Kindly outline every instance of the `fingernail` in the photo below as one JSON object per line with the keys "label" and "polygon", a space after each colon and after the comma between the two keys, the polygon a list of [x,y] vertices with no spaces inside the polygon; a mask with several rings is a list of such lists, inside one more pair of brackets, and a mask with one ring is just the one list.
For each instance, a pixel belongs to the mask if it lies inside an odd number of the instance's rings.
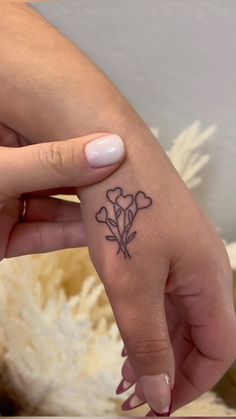
{"label": "fingernail", "polygon": [[122,379],[116,390],[116,394],[120,394],[124,392],[130,388],[134,383],[132,383],[124,379]]}
{"label": "fingernail", "polygon": [[169,417],[171,412],[170,409],[168,413],[159,413],[155,412],[152,410],[150,410],[146,416],[147,417],[153,416],[160,417]]}
{"label": "fingernail", "polygon": [[168,375],[164,373],[151,376],[144,376],[140,378],[140,383],[142,387],[144,394],[148,404],[154,412],[156,416],[169,416],[170,412],[171,398],[171,391],[170,380]]}
{"label": "fingernail", "polygon": [[141,400],[134,392],[122,405],[122,410],[128,410],[133,409],[142,405],[146,403],[146,401]]}
{"label": "fingernail", "polygon": [[123,140],[119,136],[114,134],[115,135],[109,135],[91,141],[86,145],[85,150],[85,154],[88,164],[93,168],[97,168],[109,166],[115,164],[119,162],[123,159],[125,153],[125,149]]}

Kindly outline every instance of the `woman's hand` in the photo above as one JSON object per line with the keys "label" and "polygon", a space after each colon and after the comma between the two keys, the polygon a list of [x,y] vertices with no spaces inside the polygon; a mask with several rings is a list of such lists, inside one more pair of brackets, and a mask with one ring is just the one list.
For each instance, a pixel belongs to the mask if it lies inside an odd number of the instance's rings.
{"label": "woman's hand", "polygon": [[[172,387],[173,411],[212,387],[226,370],[235,357],[235,317],[233,308],[231,271],[224,247],[213,226],[200,211],[158,144],[138,116],[118,91],[87,57],[45,21],[31,10],[10,4],[2,13],[0,21],[0,49],[1,55],[0,78],[0,115],[3,122],[33,141],[37,138],[45,141],[54,138],[62,140],[83,135],[90,132],[114,132],[122,137],[126,145],[127,158],[114,175],[96,185],[83,188],[78,191],[82,201],[82,214],[91,255],[107,291],[128,355],[123,371],[124,380],[118,390],[124,390],[130,385],[137,382],[136,391],[140,401],[133,396],[125,406],[134,407],[136,403],[148,402],[152,409],[160,413],[168,411],[170,402],[170,387]],[[112,201],[115,197],[107,192],[120,187],[124,195],[130,194],[137,199],[132,202],[132,215],[129,215],[129,207],[124,221],[125,200],[117,199],[115,214]],[[110,218],[122,216],[123,224],[119,221],[120,234],[108,219],[105,208],[98,214],[102,207],[106,207]],[[151,198],[153,204],[141,209],[139,190]],[[130,234],[122,233],[129,217],[132,222]],[[165,374],[171,378],[169,384]],[[46,185],[39,185],[42,190]]]}
{"label": "woman's hand", "polygon": [[80,187],[100,181],[117,169],[124,157],[124,145],[119,136],[104,134],[95,134],[60,142],[41,143],[37,145],[30,145],[29,141],[0,123],[0,228],[1,232],[0,241],[0,259],[32,253],[47,252],[64,248],[86,246],[86,241],[81,217],[80,204],[61,200],[50,197],[59,193],[68,194],[75,194],[75,186]]}
{"label": "woman's hand", "polygon": [[[147,402],[152,409],[151,414],[168,415],[172,406],[172,412],[193,400],[214,386],[236,357],[236,322],[232,294],[232,275],[225,248],[213,225],[204,215],[195,203],[192,196],[150,133],[141,128],[138,132],[137,153],[133,156],[113,175],[98,185],[82,189],[80,193],[83,217],[91,256],[103,282],[115,315],[125,347],[124,353],[127,357],[122,370],[123,378],[116,392],[121,393],[135,384],[134,392],[123,405],[124,410],[131,409]],[[94,198],[96,194],[96,209],[94,209]],[[135,134],[132,139],[135,143]],[[139,147],[141,141],[143,146]]]}

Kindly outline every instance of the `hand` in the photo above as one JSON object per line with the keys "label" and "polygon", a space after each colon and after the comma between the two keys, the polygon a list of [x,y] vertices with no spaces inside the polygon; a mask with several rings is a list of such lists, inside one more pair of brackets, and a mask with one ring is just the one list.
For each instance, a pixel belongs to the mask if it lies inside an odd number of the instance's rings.
{"label": "hand", "polygon": [[[31,146],[29,141],[4,125],[0,123],[0,227],[1,231],[0,246],[0,259],[32,253],[47,252],[69,247],[86,246],[86,241],[81,217],[80,204],[61,200],[50,197],[59,193],[68,194],[75,194],[75,187],[86,185],[100,181],[117,169],[124,157],[124,146],[122,140],[118,136],[95,134],[60,142],[43,143]],[[21,214],[25,212],[23,219]]]}
{"label": "hand", "polygon": [[[225,248],[213,225],[204,215],[195,203],[191,195],[161,150],[157,143],[150,140],[150,135],[143,134],[143,143],[142,152],[138,153],[131,165],[128,160],[121,169],[99,185],[87,188],[81,191],[82,213],[88,235],[88,243],[93,261],[103,281],[117,321],[125,347],[124,354],[126,358],[122,371],[123,378],[117,390],[120,394],[135,384],[134,392],[123,405],[124,410],[131,409],[147,402],[152,409],[149,415],[166,415],[191,401],[213,387],[232,363],[236,355],[236,324],[232,294],[232,275]],[[97,210],[92,214],[88,212],[89,199],[96,194],[98,198]]]}
{"label": "hand", "polygon": [[[235,356],[235,317],[233,309],[231,285],[231,273],[224,247],[214,228],[197,207],[192,198],[159,146],[138,116],[112,84],[79,50],[45,21],[31,10],[11,5],[2,13],[0,23],[0,49],[4,52],[1,57],[0,76],[1,83],[0,108],[1,120],[28,138],[59,139],[73,138],[88,132],[104,131],[117,133],[125,140],[127,157],[119,170],[99,184],[82,189],[78,192],[82,200],[82,214],[91,255],[95,265],[103,281],[127,350],[128,356],[123,372],[125,379],[132,383],[137,382],[136,392],[142,401],[147,401],[154,411],[167,410],[170,400],[170,389],[163,373],[170,376],[173,400],[173,410],[187,403],[211,387],[223,374]],[[124,245],[104,238],[110,234],[105,223],[97,222],[95,216],[101,207],[108,204],[106,192],[120,186],[124,193],[134,195],[141,190],[152,198],[152,206],[137,213],[133,225],[136,235],[126,247],[132,258],[124,257]],[[128,406],[133,407],[138,399],[132,398]],[[125,389],[127,381],[119,387]]]}

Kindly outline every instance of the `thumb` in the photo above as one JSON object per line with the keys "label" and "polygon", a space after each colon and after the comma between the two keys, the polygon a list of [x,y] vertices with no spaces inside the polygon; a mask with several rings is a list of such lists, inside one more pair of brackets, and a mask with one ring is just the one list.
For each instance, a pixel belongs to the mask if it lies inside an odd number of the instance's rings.
{"label": "thumb", "polygon": [[124,144],[121,138],[114,134],[94,134],[63,141],[42,143],[20,148],[12,148],[0,147],[0,177],[4,180],[2,184],[2,191],[7,196],[14,196],[19,194],[47,189],[66,187],[80,187],[99,182],[116,170],[124,158],[125,151]]}
{"label": "thumb", "polygon": [[[147,286],[141,278],[137,278],[136,272],[136,279],[126,278],[126,281],[120,280],[118,285],[112,282],[112,290],[109,283],[106,288],[126,350],[129,362],[134,372],[135,381],[141,388],[145,400],[156,414],[163,416],[168,416],[171,408],[171,389],[173,388],[175,367],[172,346],[170,341],[165,312],[164,297],[164,281],[153,281],[154,287]],[[138,399],[137,395],[132,395],[125,404],[127,409],[139,406],[143,402]],[[124,379],[119,387],[121,393],[133,384],[133,380],[130,381],[124,374]],[[121,388],[124,382],[124,389]]]}

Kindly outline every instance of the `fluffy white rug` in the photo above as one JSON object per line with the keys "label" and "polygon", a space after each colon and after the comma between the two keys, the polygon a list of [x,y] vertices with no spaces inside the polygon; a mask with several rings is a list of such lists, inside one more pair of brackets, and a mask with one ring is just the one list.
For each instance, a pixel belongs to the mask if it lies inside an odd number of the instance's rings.
{"label": "fluffy white rug", "polygon": [[[14,401],[19,415],[92,416],[121,414],[119,404],[122,397],[115,397],[114,393],[119,379],[122,361],[120,355],[122,344],[107,300],[102,286],[90,262],[86,248],[51,253],[47,255],[37,255],[7,260],[0,263],[0,368],[1,375],[0,384],[0,393]],[[195,187],[201,182],[200,171],[210,157],[199,153],[198,149],[213,133],[215,128],[211,127],[202,132],[199,123],[195,123],[179,135],[168,154],[180,174],[189,187]],[[199,415],[223,416],[227,415],[236,416],[236,411],[228,409],[213,393],[208,393],[198,400],[180,410],[178,414],[182,416]],[[230,244],[227,248],[234,268],[236,268],[236,244]],[[140,414],[145,412],[141,409]]]}

